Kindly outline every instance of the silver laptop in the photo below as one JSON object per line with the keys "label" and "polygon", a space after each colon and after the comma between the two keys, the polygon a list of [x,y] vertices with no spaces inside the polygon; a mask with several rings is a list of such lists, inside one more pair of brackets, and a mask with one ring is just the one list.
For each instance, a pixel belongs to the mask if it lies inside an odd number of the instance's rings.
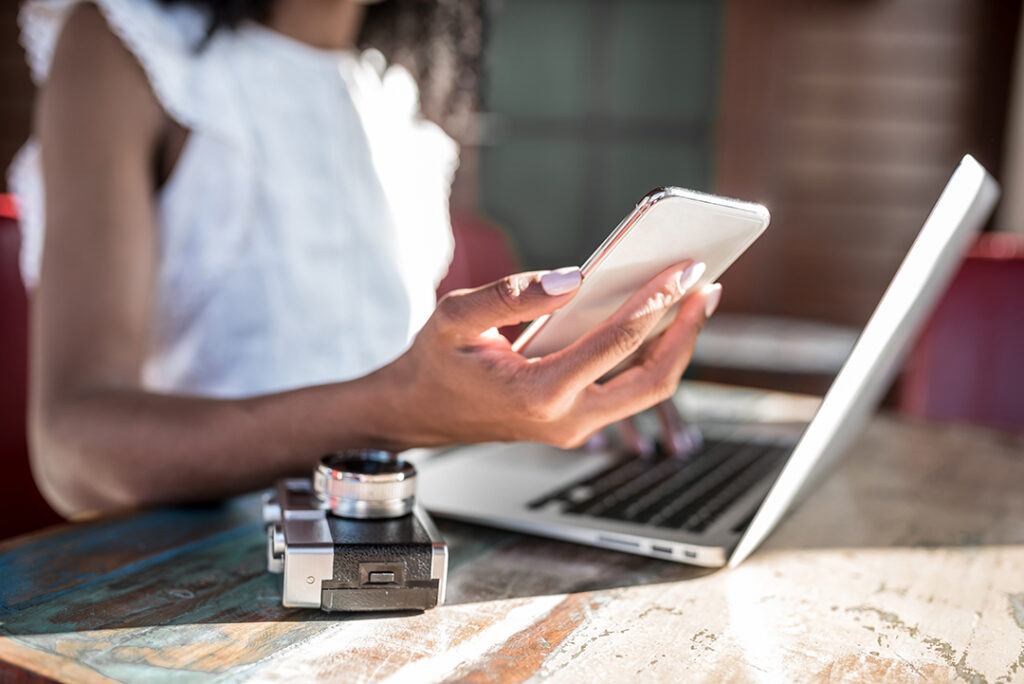
{"label": "silver laptop", "polygon": [[420,501],[436,515],[702,566],[736,565],[752,553],[796,502],[806,494],[864,426],[896,372],[911,339],[951,279],[972,238],[991,213],[1000,192],[997,184],[975,159],[968,155],[962,159],[810,423],[803,425],[733,425],[724,430],[704,425],[704,447],[687,458],[640,459],[617,451],[566,451],[534,443],[485,444],[417,454]]}

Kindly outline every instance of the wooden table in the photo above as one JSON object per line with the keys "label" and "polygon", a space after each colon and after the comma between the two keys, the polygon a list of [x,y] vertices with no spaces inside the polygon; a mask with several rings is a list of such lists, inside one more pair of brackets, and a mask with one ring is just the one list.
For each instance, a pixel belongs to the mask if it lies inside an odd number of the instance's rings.
{"label": "wooden table", "polygon": [[532,678],[559,681],[908,681],[1024,682],[1024,440],[981,430],[911,423],[885,417],[876,420],[832,477],[781,526],[762,549],[738,569],[714,571],[449,522],[440,525],[451,546],[449,601],[437,610],[406,616],[342,617],[280,607],[280,577],[265,572],[265,539],[255,496],[245,497],[219,507],[166,510],[53,529],[0,546],[0,657],[15,667],[62,681],[410,681],[516,682]]}

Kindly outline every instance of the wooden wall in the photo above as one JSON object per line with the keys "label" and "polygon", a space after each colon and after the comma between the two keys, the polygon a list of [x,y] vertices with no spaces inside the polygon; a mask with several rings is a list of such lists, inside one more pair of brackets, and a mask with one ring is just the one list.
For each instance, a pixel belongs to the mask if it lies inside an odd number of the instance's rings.
{"label": "wooden wall", "polygon": [[725,310],[808,317],[858,326],[865,322],[958,159],[969,151],[996,174],[1000,169],[1007,91],[1021,3],[981,0],[731,0],[727,14],[725,58],[719,126],[716,188],[726,194],[763,200],[773,212],[773,225],[759,243],[726,277]]}

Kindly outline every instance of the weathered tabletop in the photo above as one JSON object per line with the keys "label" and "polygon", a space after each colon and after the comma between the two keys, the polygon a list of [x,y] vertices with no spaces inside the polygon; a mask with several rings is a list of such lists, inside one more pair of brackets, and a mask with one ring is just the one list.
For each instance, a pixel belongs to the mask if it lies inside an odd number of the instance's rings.
{"label": "weathered tabletop", "polygon": [[65,681],[298,681],[435,680],[508,681],[547,678],[559,681],[915,681],[1024,682],[1024,441],[977,429],[915,424],[885,417],[876,419],[836,472],[779,528],[764,547],[738,569],[710,571],[618,553],[441,521],[452,552],[448,604],[433,611],[406,616],[340,617],[280,607],[280,577],[265,572],[265,539],[254,496],[219,507],[165,510],[52,530],[0,546],[0,658],[22,669]]}

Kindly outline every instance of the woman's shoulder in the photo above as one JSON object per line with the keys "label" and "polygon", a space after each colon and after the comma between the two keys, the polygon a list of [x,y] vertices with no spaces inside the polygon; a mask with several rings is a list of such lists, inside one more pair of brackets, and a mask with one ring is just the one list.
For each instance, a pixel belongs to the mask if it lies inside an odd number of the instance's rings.
{"label": "woman's shoulder", "polygon": [[[84,129],[93,133],[114,127],[124,135],[123,125],[133,122],[151,122],[154,129],[161,127],[160,104],[147,83],[132,55],[111,31],[100,10],[92,3],[80,3],[69,10],[47,68],[48,87],[42,92],[39,103],[42,122],[50,122],[56,116],[59,121],[80,123]],[[93,121],[106,124],[93,131],[88,124]]]}
{"label": "woman's shoulder", "polygon": [[[221,88],[214,87],[217,53],[203,47],[209,19],[201,10],[188,3],[166,4],[160,0],[29,0],[21,10],[22,39],[33,78],[38,85],[50,79],[58,44],[63,40],[94,41],[98,50],[111,42],[135,63],[130,68],[140,67],[156,100],[165,113],[187,129],[223,130],[228,138],[235,122],[230,119],[234,109]],[[88,59],[83,69],[97,71]]]}
{"label": "woman's shoulder", "polygon": [[110,33],[117,37],[149,71],[153,68],[168,68],[172,63],[190,59],[203,39],[206,20],[199,10],[187,4],[168,6],[156,0],[30,0],[23,5],[20,15],[21,37],[33,78],[38,83],[45,81],[49,73],[57,43],[70,19],[75,15],[93,14],[92,20],[102,19]]}

